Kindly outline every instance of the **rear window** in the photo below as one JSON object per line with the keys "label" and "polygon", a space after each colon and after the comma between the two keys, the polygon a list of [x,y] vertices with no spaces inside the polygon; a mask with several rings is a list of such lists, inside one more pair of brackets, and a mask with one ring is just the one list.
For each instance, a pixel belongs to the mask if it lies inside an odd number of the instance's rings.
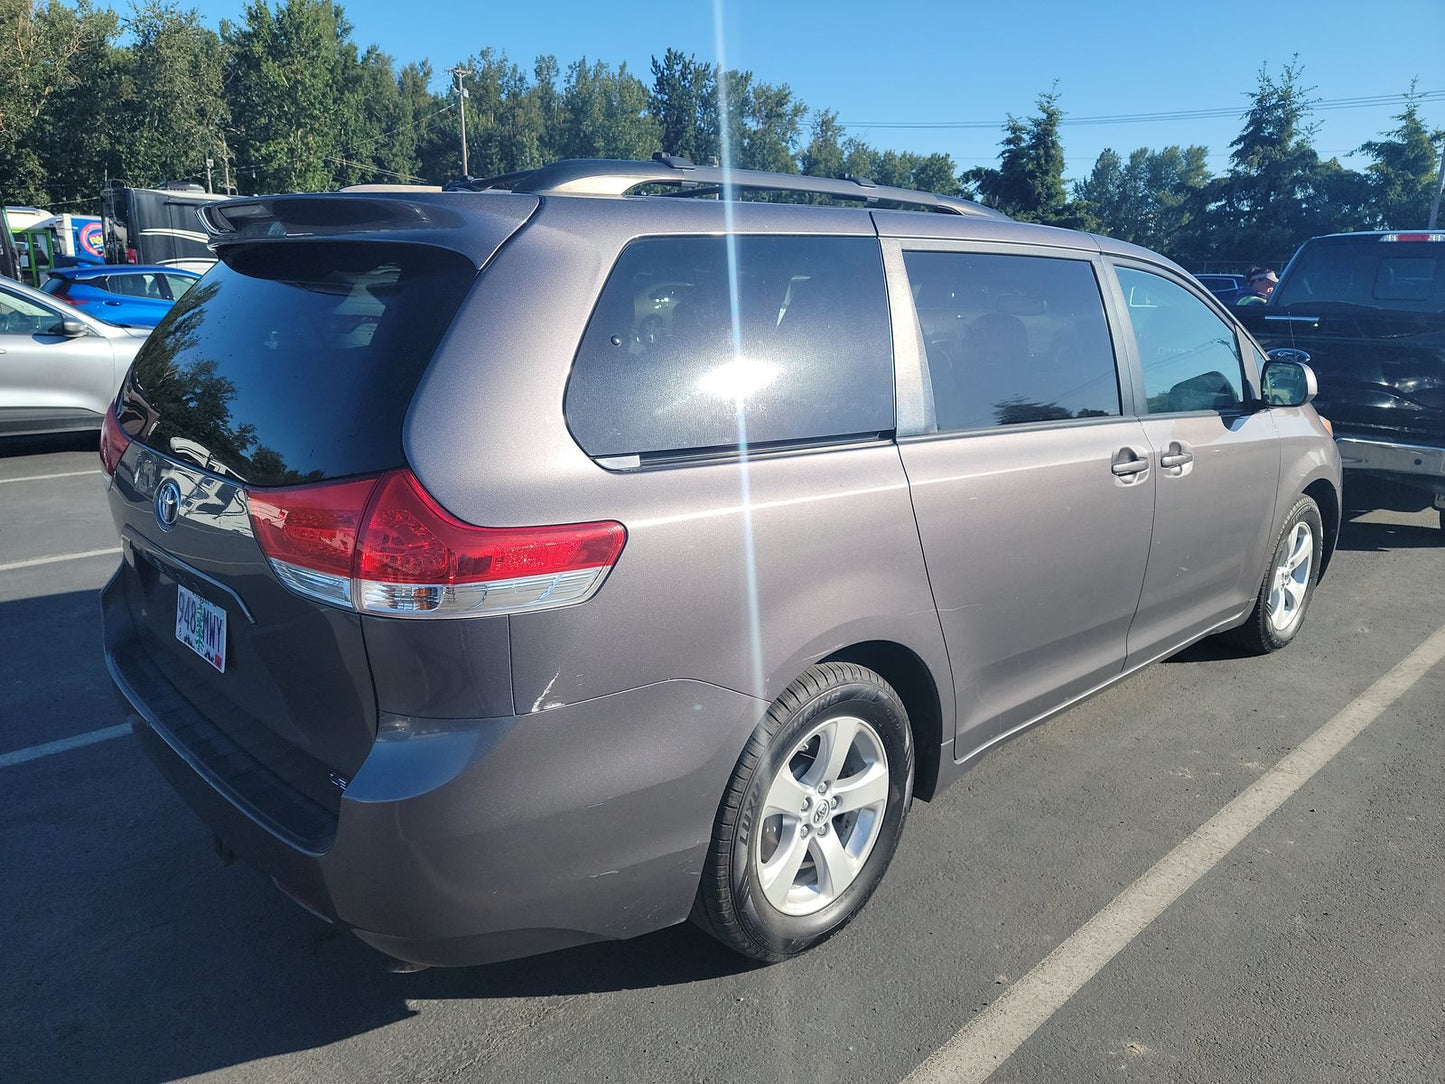
{"label": "rear window", "polygon": [[747,237],[655,237],[634,242],[622,253],[604,289],[578,351],[565,399],[566,419],[576,440],[592,456],[662,458],[761,446],[765,447],[879,435],[894,429],[893,371],[886,295],[880,249],[875,238]]}
{"label": "rear window", "polygon": [[456,254],[416,245],[305,242],[243,249],[217,265],[176,303],[140,351],[120,397],[120,421],[130,435],[157,450],[253,485],[291,484],[389,469],[403,464],[401,425],[417,383],[476,272]]}
{"label": "rear window", "polygon": [[1327,303],[1340,303],[1394,311],[1445,312],[1445,241],[1385,241],[1373,237],[1307,241],[1272,298],[1273,306]]}

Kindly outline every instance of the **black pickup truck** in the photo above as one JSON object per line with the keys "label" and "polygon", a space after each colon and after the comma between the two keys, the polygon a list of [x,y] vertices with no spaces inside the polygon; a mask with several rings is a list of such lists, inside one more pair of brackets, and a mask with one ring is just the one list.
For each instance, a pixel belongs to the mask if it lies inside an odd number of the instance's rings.
{"label": "black pickup truck", "polygon": [[1445,232],[1404,231],[1338,234],[1311,238],[1294,254],[1268,302],[1232,310],[1268,351],[1288,346],[1306,351],[1318,379],[1317,411],[1332,422],[1346,473],[1344,498],[1354,508],[1384,507],[1410,511],[1436,507],[1445,530]]}

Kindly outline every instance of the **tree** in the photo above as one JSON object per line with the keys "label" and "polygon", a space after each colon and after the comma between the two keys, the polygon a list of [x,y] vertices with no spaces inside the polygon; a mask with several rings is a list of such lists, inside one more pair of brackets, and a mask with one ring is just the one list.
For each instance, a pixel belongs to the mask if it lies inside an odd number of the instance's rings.
{"label": "tree", "polygon": [[1125,164],[1111,148],[1102,152],[1088,178],[1074,186],[1075,208],[1088,228],[1177,257],[1188,247],[1194,225],[1203,208],[1203,194],[1208,181],[1207,148],[1170,146],[1158,152],[1145,147],[1134,150]]}
{"label": "tree", "polygon": [[1262,262],[1276,262],[1286,257],[1310,232],[1305,220],[1305,203],[1321,161],[1311,143],[1314,127],[1305,123],[1310,110],[1312,89],[1301,85],[1302,70],[1296,62],[1289,63],[1276,80],[1262,67],[1242,132],[1231,143],[1231,169],[1214,191],[1219,201],[1218,228],[1227,251]]}
{"label": "tree", "polygon": [[1063,153],[1058,131],[1062,113],[1057,104],[1058,94],[1052,91],[1040,95],[1036,102],[1038,113],[1024,121],[1012,115],[1007,118],[999,169],[979,168],[967,172],[962,179],[965,185],[975,187],[986,202],[1012,216],[1026,221],[1055,222],[1066,214],[1063,178]]}
{"label": "tree", "polygon": [[332,187],[337,173],[346,171],[344,153],[357,143],[354,67],[359,63],[350,36],[351,28],[340,7],[325,0],[288,0],[273,12],[266,0],[249,0],[240,26],[223,21],[222,38],[229,50],[226,68],[227,97],[238,126],[234,149],[252,191],[317,191]]}
{"label": "tree", "polygon": [[96,201],[111,152],[121,137],[114,124],[113,104],[117,58],[112,43],[118,31],[118,21],[111,11],[98,11],[82,0],[73,9],[56,0],[38,6],[30,0],[0,0],[0,38],[6,45],[0,60],[0,177],[6,201],[74,206],[81,201]]}
{"label": "tree", "polygon": [[800,157],[801,172],[808,175],[822,177],[836,177],[845,172],[843,143],[844,133],[836,112],[824,109],[815,115],[811,128],[810,138]]}
{"label": "tree", "polygon": [[1380,227],[1388,229],[1422,227],[1427,221],[1429,207],[1436,190],[1439,166],[1435,143],[1445,137],[1445,132],[1430,132],[1419,118],[1419,105],[1412,82],[1405,110],[1394,118],[1400,123],[1381,140],[1365,142],[1358,150],[1374,159],[1366,168],[1371,199]]}
{"label": "tree", "polygon": [[122,176],[132,184],[153,185],[168,180],[205,180],[207,158],[218,160],[223,157],[228,110],[223,95],[224,56],[219,36],[202,25],[196,9],[181,10],[168,0],[148,0],[133,9],[122,25],[132,40],[123,60],[119,112],[126,138],[116,146]]}
{"label": "tree", "polygon": [[695,55],[685,55],[669,47],[661,61],[654,57],[650,60],[653,83],[649,99],[649,112],[658,121],[661,149],[666,153],[685,157],[697,162],[706,161],[707,156],[717,154],[715,125],[709,126],[708,119],[716,115],[714,71],[711,65],[696,60]]}
{"label": "tree", "polygon": [[659,147],[661,125],[648,111],[647,88],[622,65],[615,71],[600,61],[590,65],[583,59],[570,66],[562,97],[562,129],[568,137],[560,149],[560,157],[647,159]]}

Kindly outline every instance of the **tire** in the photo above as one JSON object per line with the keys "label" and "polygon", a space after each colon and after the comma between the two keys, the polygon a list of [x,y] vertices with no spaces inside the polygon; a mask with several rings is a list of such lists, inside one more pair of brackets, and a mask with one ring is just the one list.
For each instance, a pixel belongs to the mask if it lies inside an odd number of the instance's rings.
{"label": "tire", "polygon": [[894,689],[875,672],[854,664],[826,663],[813,666],[778,698],[742,753],[720,806],[692,917],[705,931],[744,956],[773,963],[801,953],[835,934],[861,910],[888,868],[902,831],[914,783],[914,748],[906,710]]}
{"label": "tire", "polygon": [[1301,628],[1319,576],[1323,545],[1322,521],[1318,506],[1309,496],[1301,496],[1288,514],[1278,537],[1253,610],[1245,623],[1234,632],[1235,641],[1253,653],[1264,654],[1281,649],[1293,640]]}

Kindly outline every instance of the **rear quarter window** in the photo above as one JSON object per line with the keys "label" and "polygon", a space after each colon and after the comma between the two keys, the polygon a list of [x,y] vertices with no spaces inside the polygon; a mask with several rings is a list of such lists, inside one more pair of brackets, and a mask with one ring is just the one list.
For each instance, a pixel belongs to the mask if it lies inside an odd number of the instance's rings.
{"label": "rear quarter window", "polygon": [[881,253],[875,238],[777,237],[671,237],[637,240],[623,251],[604,288],[576,356],[565,399],[566,419],[575,439],[592,457],[666,457],[872,436],[892,431],[895,425],[891,341]]}

